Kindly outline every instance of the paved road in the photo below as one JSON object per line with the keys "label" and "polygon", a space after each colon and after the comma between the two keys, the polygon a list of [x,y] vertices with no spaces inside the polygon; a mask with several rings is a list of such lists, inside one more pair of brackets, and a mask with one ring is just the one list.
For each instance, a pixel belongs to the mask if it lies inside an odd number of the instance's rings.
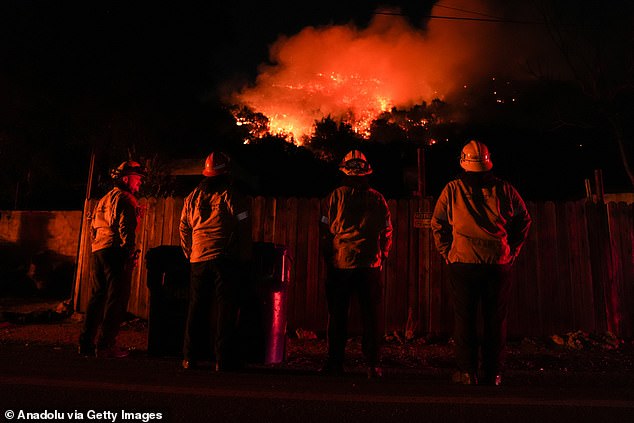
{"label": "paved road", "polygon": [[[27,421],[19,418],[19,412],[44,413],[42,421],[88,421],[249,422],[372,422],[376,421],[417,422],[589,422],[633,422],[634,410],[634,373],[604,374],[540,374],[516,372],[507,376],[507,385],[502,388],[457,386],[447,381],[447,375],[431,370],[413,372],[387,368],[385,377],[379,381],[368,381],[360,373],[341,377],[323,377],[311,371],[294,371],[266,368],[253,368],[238,374],[216,374],[207,369],[181,371],[178,359],[149,357],[142,353],[123,360],[80,359],[70,347],[56,348],[36,345],[0,344],[0,421]],[[148,413],[160,413],[162,418],[151,420]],[[132,419],[122,420],[122,411],[132,414]],[[18,414],[11,420],[6,419],[11,411]]]}

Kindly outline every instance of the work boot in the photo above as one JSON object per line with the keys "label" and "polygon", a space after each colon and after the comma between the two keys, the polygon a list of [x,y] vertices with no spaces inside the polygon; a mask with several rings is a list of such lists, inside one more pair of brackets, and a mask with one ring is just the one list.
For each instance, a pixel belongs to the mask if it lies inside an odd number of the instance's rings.
{"label": "work boot", "polygon": [[490,375],[486,374],[481,378],[480,383],[481,385],[492,386],[501,386],[502,384],[502,378],[501,374],[494,374]]}
{"label": "work boot", "polygon": [[181,364],[183,369],[188,370],[192,370],[196,368],[197,368],[197,364],[195,360],[192,360],[184,359]]}
{"label": "work boot", "polygon": [[370,379],[377,379],[382,377],[383,376],[382,369],[381,367],[371,366],[367,368],[367,378]]}
{"label": "work boot", "polygon": [[452,380],[454,383],[466,385],[478,385],[478,379],[476,374],[471,372],[467,372],[455,371],[452,376]]}

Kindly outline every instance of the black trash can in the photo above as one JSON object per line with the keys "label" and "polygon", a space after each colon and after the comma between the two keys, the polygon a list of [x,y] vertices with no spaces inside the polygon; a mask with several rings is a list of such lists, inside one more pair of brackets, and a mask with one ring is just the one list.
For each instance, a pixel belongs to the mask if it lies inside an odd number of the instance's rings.
{"label": "black trash can", "polygon": [[163,245],[148,250],[146,257],[147,278],[146,282],[150,293],[148,327],[148,354],[156,356],[182,356],[184,333],[187,316],[189,297],[190,266],[182,251],[181,246]]}
{"label": "black trash can", "polygon": [[287,289],[289,282],[291,262],[286,246],[272,243],[259,242],[254,244],[251,276],[244,292],[240,310],[239,331],[242,342],[242,351],[245,361],[249,363],[271,364],[284,362],[286,355],[287,297]]}

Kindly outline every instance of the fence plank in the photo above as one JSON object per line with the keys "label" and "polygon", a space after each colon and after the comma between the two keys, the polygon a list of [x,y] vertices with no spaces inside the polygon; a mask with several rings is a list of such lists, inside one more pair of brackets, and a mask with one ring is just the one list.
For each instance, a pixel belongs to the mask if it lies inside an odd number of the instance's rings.
{"label": "fence plank", "polygon": [[621,258],[620,262],[622,275],[620,298],[621,302],[620,306],[621,318],[620,336],[624,338],[631,339],[634,335],[634,204],[629,205],[622,202],[617,205],[613,219],[614,223],[610,228],[611,236],[617,237],[616,249],[620,252]]}
{"label": "fence plank", "polygon": [[307,232],[307,259],[306,282],[306,312],[310,315],[309,326],[316,327],[324,323],[325,311],[323,307],[324,303],[324,298],[320,295],[319,272],[319,233],[320,203],[318,199],[309,199],[306,204],[307,209],[305,210],[306,220],[305,232]]}
{"label": "fence plank", "polygon": [[614,333],[618,334],[622,334],[624,329],[627,324],[623,320],[624,313],[626,309],[625,299],[625,274],[630,256],[625,256],[626,250],[623,240],[628,234],[629,230],[622,224],[625,223],[623,210],[619,207],[619,203],[607,203],[608,221],[608,227],[610,239],[611,264],[610,283],[607,296],[608,306],[613,315]]}
{"label": "fence plank", "polygon": [[557,287],[558,303],[558,312],[556,316],[557,322],[556,327],[559,332],[567,332],[575,330],[574,319],[574,307],[572,293],[572,287],[570,265],[570,253],[571,249],[569,233],[570,223],[565,207],[558,207],[553,203],[551,203],[555,217],[555,233],[557,256],[557,279],[556,283]]}
{"label": "fence plank", "polygon": [[299,264],[298,259],[297,238],[298,228],[297,220],[299,211],[297,198],[291,198],[287,199],[286,240],[289,255],[291,256],[292,264],[290,275],[290,284],[287,293],[287,298],[289,302],[288,323],[289,327],[298,328],[305,327],[301,315],[302,310],[298,305],[300,302],[298,286],[298,282],[299,278],[298,271]]}
{"label": "fence plank", "polygon": [[397,201],[398,213],[398,218],[394,224],[394,231],[398,245],[398,253],[396,257],[396,279],[389,281],[393,291],[395,299],[394,306],[391,312],[393,321],[400,332],[404,332],[408,316],[408,293],[409,295],[408,282],[409,278],[408,273],[409,268],[408,263],[410,247],[409,241],[412,224],[409,214],[409,205],[406,199]]}
{"label": "fence plank", "polygon": [[[141,231],[137,231],[137,234],[142,236],[138,239],[138,243],[142,251],[140,257],[144,258],[150,248],[156,245],[160,245],[163,239],[162,228],[167,222],[164,215],[156,216],[157,208],[164,208],[164,202],[161,206],[158,199],[154,202],[143,199],[141,202],[144,212],[140,224],[142,228],[154,228],[158,225],[161,229],[161,234],[160,241],[151,238],[153,234],[147,230]],[[133,274],[133,280],[132,284],[133,288],[129,307],[129,311],[141,316],[147,316],[147,307],[144,311],[141,305],[142,301],[147,306],[147,270],[146,266],[140,266],[136,269],[138,272],[136,278]],[[143,287],[145,292],[140,289]]]}
{"label": "fence plank", "polygon": [[413,219],[414,215],[420,208],[420,201],[417,197],[407,202],[409,219],[408,226],[408,232],[409,244],[407,262],[408,271],[407,286],[407,320],[405,329],[407,337],[419,332],[421,321],[419,303],[418,304],[420,281],[419,273],[420,243],[420,233],[425,229],[418,229],[413,227]]}
{"label": "fence plank", "polygon": [[264,202],[263,217],[263,238],[262,238],[264,242],[273,242],[275,234],[276,206],[276,202],[277,202],[275,198],[267,197]]}
{"label": "fence plank", "polygon": [[[320,224],[321,223],[316,223],[316,235],[317,260],[318,272],[317,287],[318,291],[317,296],[317,308],[318,312],[317,319],[325,331],[328,319],[328,309],[325,286],[329,276],[328,271],[329,265],[323,255],[323,251],[321,251],[320,238]],[[324,199],[319,199],[313,206],[317,213],[316,218],[320,221],[324,210]]]}
{"label": "fence plank", "polygon": [[593,285],[593,294],[595,310],[596,330],[604,332],[609,330],[609,325],[606,304],[606,300],[604,288],[605,284],[608,279],[608,265],[610,245],[608,239],[608,232],[606,219],[605,206],[602,204],[587,203],[585,207],[588,223],[589,246],[591,269]]}
{"label": "fence plank", "polygon": [[594,331],[596,327],[592,280],[592,271],[589,257],[590,257],[588,230],[588,223],[585,206],[585,201],[565,203],[570,224],[570,230],[569,234],[571,241],[569,245],[571,262],[570,268],[571,272],[572,290],[571,294],[574,300],[575,328],[584,328],[589,331]]}
{"label": "fence plank", "polygon": [[400,218],[399,213],[398,202],[394,200],[388,200],[388,205],[394,226],[393,235],[392,253],[388,258],[384,275],[384,300],[383,304],[384,312],[384,326],[387,331],[398,329],[398,320],[394,312],[399,303],[398,292],[395,285],[397,282],[398,273],[397,272],[399,254],[401,253],[400,235],[397,229],[397,225]]}
{"label": "fence plank", "polygon": [[[434,302],[434,287],[444,285],[443,274],[444,259],[440,254],[436,248],[432,230],[430,225],[430,228],[424,228],[419,230],[418,240],[419,242],[419,262],[418,269],[419,273],[418,277],[419,281],[419,305],[421,320],[421,328],[424,333],[429,336],[434,336],[438,334],[437,328],[432,327],[432,316],[434,315],[436,306]],[[435,205],[435,201],[431,197],[422,198],[420,211],[432,214]]]}
{"label": "fence plank", "polygon": [[[426,286],[421,291],[424,295],[423,301],[425,302],[425,314],[427,317],[427,334],[430,336],[438,336],[442,333],[446,334],[451,332],[453,319],[447,314],[451,314],[450,301],[448,296],[443,297],[443,290],[446,289],[447,269],[443,259],[436,249],[431,230],[421,232],[422,254],[426,252],[429,256],[429,265],[421,270],[427,273]],[[427,211],[432,212],[435,205],[430,198],[423,199],[423,211]],[[427,262],[427,258],[423,258],[423,263]]]}
{"label": "fence plank", "polygon": [[97,201],[92,199],[85,202],[82,225],[79,252],[79,256],[77,260],[77,268],[75,284],[74,303],[75,310],[81,311],[85,311],[89,298],[91,286],[91,272],[90,267],[91,245],[91,228],[92,218]]}
{"label": "fence plank", "polygon": [[[165,203],[163,199],[149,198],[151,199],[141,199],[140,204],[144,210],[144,215],[139,224],[140,228],[137,231],[138,244],[141,249],[141,258],[145,257],[148,250],[152,246],[161,245],[163,232],[162,228],[165,220],[163,210]],[[128,310],[132,313],[139,316],[147,317],[147,300],[148,296],[146,284],[146,270],[145,266],[137,266],[133,272],[133,276],[130,299],[128,305]]]}
{"label": "fence plank", "polygon": [[545,333],[543,327],[544,318],[542,314],[542,305],[540,293],[539,268],[540,264],[539,255],[539,227],[536,223],[541,220],[538,206],[533,203],[527,203],[527,207],[533,221],[532,227],[525,245],[523,254],[519,258],[524,261],[525,265],[522,272],[515,272],[516,278],[521,281],[519,285],[524,286],[523,296],[519,298],[518,306],[520,306],[522,311],[520,314],[521,318],[520,325],[521,328],[526,328],[527,335],[532,336]]}
{"label": "fence plank", "polygon": [[298,200],[297,215],[297,245],[295,262],[296,266],[295,279],[294,283],[295,287],[295,307],[300,307],[296,316],[300,327],[309,327],[313,317],[307,314],[308,300],[307,298],[310,294],[307,288],[308,272],[308,235],[307,226],[314,225],[318,223],[311,220],[308,212],[309,208],[309,199],[302,198]]}
{"label": "fence plank", "polygon": [[161,245],[172,245],[172,235],[174,223],[174,199],[170,197],[162,198],[163,204],[163,214],[162,225]]}
{"label": "fence plank", "polygon": [[172,226],[172,233],[170,239],[170,245],[180,245],[180,219],[183,207],[184,207],[184,198],[178,197],[174,198],[173,209],[174,212],[172,220],[174,222]]}
{"label": "fence plank", "polygon": [[265,198],[259,196],[251,199],[251,205],[252,229],[253,242],[262,242],[264,239],[264,227],[263,223],[264,217],[264,208]]}
{"label": "fence plank", "polygon": [[273,243],[281,245],[287,245],[287,227],[288,205],[288,200],[285,198],[277,199],[275,206],[275,219],[274,224]]}
{"label": "fence plank", "polygon": [[541,211],[540,246],[541,255],[540,266],[540,296],[544,306],[543,310],[545,330],[549,333],[561,333],[563,328],[559,325],[561,313],[560,300],[561,302],[560,287],[560,277],[557,264],[559,259],[559,253],[557,244],[556,225],[556,217],[553,203],[549,201],[544,203]]}

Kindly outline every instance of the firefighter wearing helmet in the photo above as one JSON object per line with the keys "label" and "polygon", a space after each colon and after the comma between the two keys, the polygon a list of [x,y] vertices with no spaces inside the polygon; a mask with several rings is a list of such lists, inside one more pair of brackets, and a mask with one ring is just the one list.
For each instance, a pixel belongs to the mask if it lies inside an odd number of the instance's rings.
{"label": "firefighter wearing helmet", "polygon": [[[472,140],[463,147],[459,161],[464,172],[445,186],[436,203],[432,218],[432,230],[436,247],[449,266],[450,291],[454,307],[454,334],[457,369],[453,377],[454,382],[468,384],[500,385],[502,381],[503,357],[506,340],[506,321],[511,286],[510,269],[526,240],[531,222],[525,203],[517,191],[510,183],[496,177],[492,172],[493,163],[487,146],[480,141]],[[484,328],[483,340],[479,343],[477,334],[478,305],[481,306]],[[481,353],[482,363],[478,362]]]}
{"label": "firefighter wearing helmet", "polygon": [[144,167],[135,161],[127,160],[111,171],[114,187],[98,203],[93,212],[91,227],[92,242],[91,249],[91,259],[92,285],[91,294],[79,340],[79,351],[81,355],[109,358],[121,358],[128,355],[128,351],[116,345],[116,338],[127,309],[133,268],[137,265],[138,253],[136,238],[136,231],[140,217],[140,209],[136,197],[146,173]]}
{"label": "firefighter wearing helmet", "polygon": [[185,199],[179,226],[182,251],[191,265],[190,297],[183,349],[182,367],[186,369],[195,368],[200,360],[207,360],[212,357],[203,357],[207,338],[211,305],[216,302],[218,315],[216,321],[214,347],[217,371],[237,371],[242,365],[239,355],[236,330],[242,270],[248,267],[252,249],[251,224],[248,198],[234,185],[231,175],[231,162],[228,156],[221,152],[213,152],[206,158],[202,172],[205,177],[200,183]]}
{"label": "firefighter wearing helmet", "polygon": [[329,316],[328,323],[328,356],[321,372],[335,374],[343,374],[344,353],[347,337],[347,318],[351,297],[356,294],[359,300],[363,326],[363,352],[369,378],[381,376],[381,369],[379,365],[379,342],[378,313],[382,292],[381,276],[382,264],[387,258],[391,245],[392,227],[389,209],[383,195],[370,187],[367,176],[372,173],[372,168],[363,153],[357,150],[352,150],[344,157],[338,169],[344,174],[342,184],[331,193],[322,203],[321,232],[322,250],[329,265],[329,272],[326,284],[326,292]]}

